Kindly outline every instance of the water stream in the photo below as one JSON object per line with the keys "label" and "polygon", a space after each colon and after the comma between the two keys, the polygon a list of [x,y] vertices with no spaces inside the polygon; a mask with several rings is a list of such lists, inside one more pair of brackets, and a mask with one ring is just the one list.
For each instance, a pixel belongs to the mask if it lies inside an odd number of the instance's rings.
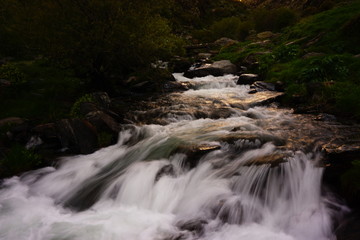
{"label": "water stream", "polygon": [[5,180],[0,190],[0,240],[190,240],[194,239],[221,240],[243,239],[254,240],[317,240],[334,239],[334,225],[336,220],[346,209],[322,185],[321,154],[317,153],[316,142],[327,138],[325,133],[319,138],[320,127],[306,117],[293,114],[291,110],[278,108],[275,104],[259,105],[279,95],[280,93],[267,91],[249,94],[249,86],[235,85],[236,77],[231,75],[220,77],[207,77],[190,80],[179,74],[174,74],[178,81],[188,84],[192,89],[182,93],[174,93],[167,96],[166,104],[159,104],[150,110],[133,112],[130,120],[135,123],[124,127],[117,144],[100,150],[92,154],[64,158],[56,168],[48,167]]}

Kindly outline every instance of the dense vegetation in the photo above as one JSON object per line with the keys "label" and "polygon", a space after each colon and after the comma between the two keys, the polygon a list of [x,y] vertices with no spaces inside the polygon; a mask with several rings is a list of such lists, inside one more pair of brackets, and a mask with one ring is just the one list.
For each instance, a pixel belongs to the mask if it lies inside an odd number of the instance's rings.
{"label": "dense vegetation", "polygon": [[[303,18],[293,25],[283,29],[277,36],[273,36],[270,42],[265,42],[255,36],[247,41],[223,49],[216,59],[228,59],[238,64],[246,64],[249,59],[254,63],[252,70],[258,72],[264,80],[272,82],[282,81],[285,85],[287,96],[286,102],[294,103],[306,107],[308,111],[322,111],[339,114],[355,119],[360,119],[360,90],[359,86],[360,76],[360,59],[358,55],[360,51],[358,43],[360,39],[360,1],[353,1],[349,3],[343,3],[329,10]],[[261,30],[276,30],[275,28],[267,27]]]}

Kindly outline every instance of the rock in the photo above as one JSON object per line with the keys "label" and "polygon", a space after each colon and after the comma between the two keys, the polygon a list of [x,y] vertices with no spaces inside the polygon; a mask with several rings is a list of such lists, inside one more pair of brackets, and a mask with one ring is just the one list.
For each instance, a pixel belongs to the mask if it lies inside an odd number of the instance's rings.
{"label": "rock", "polygon": [[208,223],[206,220],[202,219],[191,219],[193,220],[184,221],[180,221],[176,224],[179,229],[185,231],[189,231],[198,236],[200,236],[203,234],[204,230],[204,225]]}
{"label": "rock", "polygon": [[22,124],[26,122],[26,119],[21,118],[17,117],[9,117],[7,118],[1,119],[0,122],[0,128],[8,126],[18,125]]}
{"label": "rock", "polygon": [[214,44],[222,47],[227,46],[228,46],[238,43],[238,41],[228,38],[224,37],[222,38],[221,38],[215,41]]}
{"label": "rock", "polygon": [[79,119],[64,119],[55,123],[56,131],[57,131],[57,135],[61,143],[62,148],[67,149],[72,153],[88,154],[94,152],[98,147],[98,143],[96,130],[88,121]]}
{"label": "rock", "polygon": [[174,176],[175,174],[174,168],[172,164],[170,164],[163,166],[157,173],[155,178],[155,182],[156,182],[162,177],[167,175],[170,176]]}
{"label": "rock", "polygon": [[251,88],[256,90],[257,92],[264,91],[276,91],[276,89],[275,84],[271,83],[269,83],[261,81],[258,81],[254,82],[251,86]]}
{"label": "rock", "polygon": [[265,32],[258,33],[256,36],[257,38],[262,39],[268,39],[273,38],[277,36],[277,34],[272,33],[274,32],[269,31],[265,31]]}
{"label": "rock", "polygon": [[308,53],[303,56],[302,55],[302,59],[306,59],[314,57],[324,56],[326,54],[324,53],[315,52],[311,52],[309,53]]}
{"label": "rock", "polygon": [[221,147],[220,145],[208,144],[202,144],[198,145],[181,145],[174,151],[177,152],[181,152],[187,154],[187,158],[185,164],[186,164],[191,168],[195,167],[198,163],[201,157],[207,153],[211,152],[212,151],[220,149]]}
{"label": "rock", "polygon": [[191,67],[192,63],[188,58],[179,58],[181,57],[173,59],[170,63],[170,65],[175,73],[181,73],[186,71]]}
{"label": "rock", "polygon": [[46,123],[48,124],[44,124],[38,125],[31,129],[31,133],[38,136],[44,141],[51,141],[55,139],[57,139],[57,133],[55,123]]}
{"label": "rock", "polygon": [[256,74],[241,74],[239,77],[239,78],[237,82],[238,85],[245,85],[252,84],[257,81],[259,80],[259,76]]}
{"label": "rock", "polygon": [[91,102],[81,102],[79,105],[79,114],[80,112],[81,116],[84,116],[88,114],[88,113],[98,111],[100,108],[95,103]]}
{"label": "rock", "polygon": [[181,91],[185,91],[189,89],[189,87],[190,83],[174,82],[166,82],[163,86],[164,90],[168,91],[166,92]]}
{"label": "rock", "polygon": [[224,73],[222,74],[235,74],[237,72],[237,68],[236,65],[232,64],[229,60],[220,60],[222,61],[217,61],[213,63],[210,67],[214,68],[219,69]]}
{"label": "rock", "polygon": [[115,133],[117,134],[121,129],[121,128],[118,122],[113,118],[104,112],[102,111],[95,111],[87,114],[85,117],[98,131],[102,131]]}
{"label": "rock", "polygon": [[210,53],[199,53],[197,57],[200,59],[208,59],[213,55]]}
{"label": "rock", "polygon": [[110,98],[106,92],[94,92],[96,93],[92,93],[91,95],[94,100],[99,107],[105,109],[109,109],[111,102]]}
{"label": "rock", "polygon": [[200,77],[204,77],[210,75],[217,76],[221,76],[227,74],[235,74],[237,71],[237,67],[228,60],[220,60],[222,61],[217,61],[212,64],[207,64],[189,71],[185,72],[184,76],[188,78]]}

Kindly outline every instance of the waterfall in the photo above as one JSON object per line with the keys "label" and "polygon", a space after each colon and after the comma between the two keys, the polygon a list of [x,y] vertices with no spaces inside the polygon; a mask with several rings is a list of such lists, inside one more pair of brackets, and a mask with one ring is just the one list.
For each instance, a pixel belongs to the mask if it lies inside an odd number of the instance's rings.
{"label": "waterfall", "polygon": [[161,112],[152,123],[130,125],[120,133],[118,143],[89,155],[66,157],[60,160],[59,166],[40,169],[4,180],[0,189],[0,240],[9,240],[171,240],[214,239],[289,240],[334,240],[334,219],[347,209],[322,187],[321,154],[309,150],[311,136],[302,131],[301,126],[307,129],[312,126],[300,116],[296,116],[288,109],[280,109],[275,105],[257,106],[261,103],[280,94],[267,91],[249,95],[249,86],[237,86],[235,76],[207,77],[190,80],[179,74],[174,74],[178,81],[189,83],[193,88],[183,93],[170,94],[172,105],[134,113],[134,121],[144,119],[150,114]]}

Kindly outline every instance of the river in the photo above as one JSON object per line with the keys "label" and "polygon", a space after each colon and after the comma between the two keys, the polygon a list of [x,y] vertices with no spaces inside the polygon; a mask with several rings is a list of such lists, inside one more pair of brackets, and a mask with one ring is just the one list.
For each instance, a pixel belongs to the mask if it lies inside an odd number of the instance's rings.
{"label": "river", "polygon": [[0,192],[0,240],[7,240],[220,240],[246,239],[251,240],[334,240],[334,225],[339,217],[348,210],[322,185],[323,165],[318,145],[322,141],[326,142],[329,134],[327,127],[305,116],[293,114],[291,109],[280,108],[269,100],[281,95],[277,92],[261,91],[251,95],[249,86],[236,84],[237,77],[232,75],[188,79],[179,74],[175,74],[177,81],[190,86],[190,90],[167,95],[165,102],[145,111],[132,112],[131,122],[119,134],[118,144],[100,150],[92,154],[67,157],[59,160],[59,165],[36,170],[4,180]]}

